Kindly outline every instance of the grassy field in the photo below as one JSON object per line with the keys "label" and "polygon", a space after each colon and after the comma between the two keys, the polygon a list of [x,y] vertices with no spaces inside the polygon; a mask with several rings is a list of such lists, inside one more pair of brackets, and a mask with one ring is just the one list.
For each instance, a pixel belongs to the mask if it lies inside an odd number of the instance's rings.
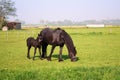
{"label": "grassy field", "polygon": [[[56,48],[54,52],[52,57],[52,61],[50,62],[45,59],[41,60],[37,57],[36,57],[34,61],[30,59],[29,61],[26,56],[27,51],[26,42],[27,37],[32,36],[36,38],[37,34],[42,30],[38,28],[35,29],[34,29],[12,30],[7,32],[0,31],[0,80],[120,80],[120,28],[68,28],[64,28],[65,31],[69,33],[73,40],[77,50],[77,54],[78,60],[77,62],[71,62],[69,58],[68,57],[68,53],[66,47],[67,46],[64,46],[63,53],[63,57],[64,61],[62,62],[58,62],[58,57],[59,47]],[[51,46],[48,46],[47,53],[48,55],[50,52]],[[33,57],[33,54],[34,48],[32,48],[31,53],[31,58]],[[37,51],[37,55],[38,57],[39,56],[38,52]]]}

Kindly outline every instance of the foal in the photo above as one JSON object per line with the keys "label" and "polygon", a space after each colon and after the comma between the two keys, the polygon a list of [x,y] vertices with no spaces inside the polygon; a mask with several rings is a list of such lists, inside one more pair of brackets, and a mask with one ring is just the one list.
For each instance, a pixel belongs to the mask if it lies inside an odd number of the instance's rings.
{"label": "foal", "polygon": [[[26,39],[28,49],[27,58],[30,59],[30,50],[33,45],[34,49],[34,55],[33,60],[34,60],[36,52],[37,47],[39,49],[40,59],[41,57],[41,53],[40,49],[42,44],[42,37],[40,36],[38,36],[37,39],[35,39],[32,37],[27,38],[27,41]],[[38,33],[38,35],[39,35],[39,34]]]}

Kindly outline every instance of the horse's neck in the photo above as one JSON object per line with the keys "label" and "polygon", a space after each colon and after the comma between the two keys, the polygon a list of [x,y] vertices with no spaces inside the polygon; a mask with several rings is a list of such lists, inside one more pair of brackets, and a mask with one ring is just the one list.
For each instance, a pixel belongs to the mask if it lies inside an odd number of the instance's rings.
{"label": "horse's neck", "polygon": [[74,45],[71,37],[66,33],[65,34],[65,38],[64,36],[65,43],[68,49],[69,53],[72,52],[74,52]]}
{"label": "horse's neck", "polygon": [[68,43],[66,42],[65,42],[69,52],[73,52],[74,46],[73,42]]}

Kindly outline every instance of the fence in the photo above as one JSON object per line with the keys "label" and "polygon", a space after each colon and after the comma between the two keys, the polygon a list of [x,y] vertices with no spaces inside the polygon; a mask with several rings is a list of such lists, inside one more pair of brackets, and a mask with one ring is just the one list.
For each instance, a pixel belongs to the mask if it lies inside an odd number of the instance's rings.
{"label": "fence", "polygon": [[16,32],[12,31],[8,31],[4,32],[0,32],[0,40],[4,40],[2,41],[6,40],[5,41],[16,39],[19,40],[24,39],[25,41],[28,37],[32,37],[36,38],[38,34],[38,32],[34,31],[28,31],[24,32],[26,31],[21,32],[17,31],[19,32],[14,31]]}

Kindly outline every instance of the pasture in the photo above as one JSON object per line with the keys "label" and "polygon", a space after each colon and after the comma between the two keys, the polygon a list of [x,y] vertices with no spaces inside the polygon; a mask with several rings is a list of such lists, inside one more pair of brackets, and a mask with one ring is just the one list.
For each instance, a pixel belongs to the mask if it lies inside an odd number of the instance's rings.
{"label": "pasture", "polygon": [[[39,54],[37,50],[35,61],[27,59],[27,52],[26,39],[31,36],[36,38],[38,33],[43,29],[35,28],[30,28],[32,29],[14,30],[8,31],[6,32],[0,31],[0,80],[120,80],[120,28],[64,28],[64,30],[68,33],[69,33],[72,38],[77,50],[77,55],[78,61],[72,63],[68,57],[68,54],[66,46],[64,46],[63,51],[63,56],[62,56],[64,60],[63,62],[58,62],[58,59],[59,47],[55,48],[55,50],[52,56],[52,61],[47,61],[46,59],[42,60],[39,59]],[[51,53],[50,52],[51,46],[48,46],[47,50],[47,54]],[[31,54],[31,58],[33,57],[34,49],[33,47],[30,52]]]}

